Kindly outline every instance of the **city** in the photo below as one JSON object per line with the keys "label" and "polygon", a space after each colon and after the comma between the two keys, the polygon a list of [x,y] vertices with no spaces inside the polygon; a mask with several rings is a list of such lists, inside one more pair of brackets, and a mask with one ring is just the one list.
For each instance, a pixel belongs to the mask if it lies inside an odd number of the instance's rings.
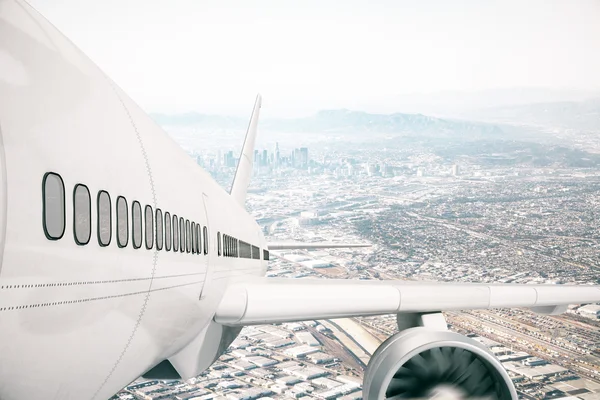
{"label": "city", "polygon": [[[324,278],[429,280],[450,282],[565,283],[591,284],[600,282],[599,265],[596,255],[600,247],[597,216],[600,200],[599,155],[566,147],[553,137],[523,140],[490,138],[444,138],[381,134],[362,141],[354,136],[340,141],[337,132],[330,140],[307,135],[298,147],[290,136],[264,133],[267,144],[254,152],[254,170],[247,207],[262,227],[267,240],[370,242],[370,248],[303,251],[273,251],[267,276],[295,278],[312,277]],[[119,398],[162,399],[244,399],[273,398],[360,399],[362,373],[377,345],[398,330],[395,315],[244,328],[225,356],[203,375],[189,382],[138,381],[119,394]],[[478,339],[502,361],[523,399],[600,399],[600,306],[571,307],[563,316],[544,316],[522,309],[457,312],[445,313],[450,329]],[[221,144],[205,151],[195,151],[195,134],[188,128],[177,127],[171,134],[227,191],[235,170],[239,145]]]}

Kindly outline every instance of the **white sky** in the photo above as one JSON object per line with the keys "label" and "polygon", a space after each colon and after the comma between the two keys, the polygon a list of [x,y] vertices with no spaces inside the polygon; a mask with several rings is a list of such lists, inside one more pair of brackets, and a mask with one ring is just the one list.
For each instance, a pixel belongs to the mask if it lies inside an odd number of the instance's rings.
{"label": "white sky", "polygon": [[231,0],[30,0],[31,4],[72,40],[147,111],[182,112],[193,110],[200,112],[249,115],[256,92],[263,94],[264,108],[272,116],[306,115],[323,108],[357,107],[389,103],[395,96],[408,93],[453,90],[468,91],[492,88],[533,87],[600,89],[600,1],[510,0],[487,1],[315,0],[294,1],[278,0],[235,1]]}

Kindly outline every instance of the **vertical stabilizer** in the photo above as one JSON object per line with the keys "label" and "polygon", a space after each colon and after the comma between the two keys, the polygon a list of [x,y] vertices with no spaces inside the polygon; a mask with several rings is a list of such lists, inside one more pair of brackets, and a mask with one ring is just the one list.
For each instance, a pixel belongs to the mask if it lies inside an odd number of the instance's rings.
{"label": "vertical stabilizer", "polygon": [[253,166],[253,159],[259,114],[262,99],[259,93],[256,99],[254,107],[247,131],[241,154],[233,181],[230,193],[233,198],[241,205],[244,206],[249,183]]}

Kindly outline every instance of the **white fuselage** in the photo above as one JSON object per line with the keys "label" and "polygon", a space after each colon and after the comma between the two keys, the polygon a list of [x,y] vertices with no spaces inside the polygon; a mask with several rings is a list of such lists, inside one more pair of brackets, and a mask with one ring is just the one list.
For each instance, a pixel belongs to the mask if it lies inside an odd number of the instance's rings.
{"label": "white fuselage", "polygon": [[[227,283],[252,275],[264,275],[267,266],[262,253],[267,245],[256,222],[123,92],[59,32],[27,4],[10,0],[0,1],[0,399],[106,399],[164,359],[168,359],[188,378],[208,367],[228,340],[226,328],[214,323],[213,316]],[[144,220],[142,246],[134,249],[132,234],[132,201],[139,201],[143,212],[150,205],[155,219],[157,209],[195,223],[207,231],[208,254],[187,252],[158,250],[155,239],[151,250],[146,247],[146,226]],[[45,235],[42,181],[48,171],[60,175],[64,183],[65,229],[61,238],[53,241]],[[91,199],[91,237],[85,246],[75,242],[74,188],[78,184],[87,185]],[[218,256],[217,231],[260,248],[260,260]],[[107,191],[111,201],[110,245],[100,246],[98,234],[98,191]],[[124,248],[117,245],[116,203],[118,195],[127,199],[128,221],[128,243]]]}

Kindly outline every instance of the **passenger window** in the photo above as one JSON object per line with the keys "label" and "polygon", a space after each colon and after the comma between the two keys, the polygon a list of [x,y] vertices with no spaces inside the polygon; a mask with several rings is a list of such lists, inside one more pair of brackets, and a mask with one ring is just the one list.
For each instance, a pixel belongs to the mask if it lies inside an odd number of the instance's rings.
{"label": "passenger window", "polygon": [[154,232],[153,211],[151,205],[146,205],[145,210],[145,226],[146,248],[152,250],[154,242]]}
{"label": "passenger window", "polygon": [[76,184],[74,191],[74,235],[76,243],[80,245],[85,245],[89,242],[91,235],[91,198],[89,190],[84,184]]}
{"label": "passenger window", "polygon": [[185,222],[184,218],[180,217],[179,221],[180,239],[180,252],[185,252],[186,239]]}
{"label": "passenger window", "polygon": [[241,258],[251,258],[251,245],[245,242],[241,241],[239,243],[239,254]]}
{"label": "passenger window", "polygon": [[105,191],[99,191],[97,200],[98,206],[98,238],[100,246],[107,246],[110,244],[111,238],[112,221],[111,217],[111,202],[109,194]]}
{"label": "passenger window", "polygon": [[263,250],[263,259],[267,261],[269,260],[269,251],[267,250]]}
{"label": "passenger window", "polygon": [[156,244],[157,250],[162,250],[163,246],[163,225],[162,212],[159,208],[156,211]]}
{"label": "passenger window", "polygon": [[65,194],[64,183],[62,179],[58,174],[52,173],[46,173],[43,178],[42,190],[43,202],[43,226],[46,237],[50,240],[58,240],[64,235],[65,227]]}
{"label": "passenger window", "polygon": [[200,226],[198,223],[196,226],[196,240],[197,254],[199,254],[202,252],[201,235]]}
{"label": "passenger window", "polygon": [[177,252],[179,248],[179,236],[178,219],[177,215],[173,215],[172,221],[173,221],[172,225],[173,233],[173,251]]}
{"label": "passenger window", "polygon": [[217,232],[217,248],[218,256],[221,256],[221,236],[220,232]]}
{"label": "passenger window", "polygon": [[165,227],[165,247],[166,251],[170,251],[171,249],[172,238],[171,231],[171,217],[169,212],[166,212],[164,221]]}
{"label": "passenger window", "polygon": [[260,259],[260,249],[256,246],[252,246],[252,259]]}
{"label": "passenger window", "polygon": [[205,255],[208,254],[208,243],[209,245],[208,238],[208,233],[207,228],[205,225],[203,228],[203,236],[204,242],[203,240],[204,253]]}
{"label": "passenger window", "polygon": [[197,242],[196,247],[197,245],[197,254],[201,254],[202,252],[202,242],[201,225],[199,224],[196,225],[197,237]]}
{"label": "passenger window", "polygon": [[190,221],[186,219],[186,252],[190,254],[192,242],[191,238]]}
{"label": "passenger window", "polygon": [[192,254],[196,254],[197,252],[197,234],[195,221],[191,223],[192,243]]}
{"label": "passenger window", "polygon": [[127,202],[125,198],[120,195],[117,199],[117,243],[118,247],[122,248],[127,246],[128,242],[128,209]]}
{"label": "passenger window", "polygon": [[142,244],[142,215],[141,206],[138,201],[133,201],[132,208],[132,237],[133,247],[136,249],[140,248]]}

